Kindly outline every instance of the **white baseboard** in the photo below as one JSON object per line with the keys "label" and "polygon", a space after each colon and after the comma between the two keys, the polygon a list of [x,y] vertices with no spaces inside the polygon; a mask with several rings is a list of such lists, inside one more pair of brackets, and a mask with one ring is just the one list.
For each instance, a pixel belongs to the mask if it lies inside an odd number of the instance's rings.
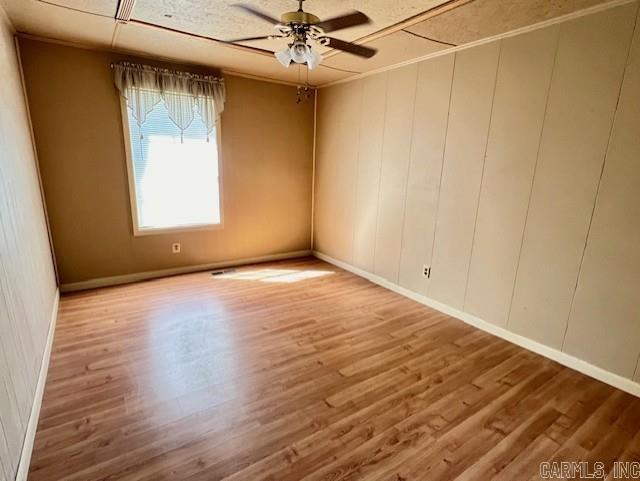
{"label": "white baseboard", "polygon": [[35,439],[47,375],[57,319],[60,291],[56,289],[51,315],[50,323],[44,352],[41,363],[38,380],[24,440],[17,472],[16,477],[16,481],[27,481],[33,447]]}
{"label": "white baseboard", "polygon": [[366,279],[372,282],[427,306],[449,315],[484,331],[527,349],[586,375],[629,393],[640,398],[640,384],[632,380],[593,365],[585,361],[563,352],[522,336],[470,314],[451,307],[428,297],[414,292],[373,274],[317,251],[313,251],[313,255],[318,258]]}
{"label": "white baseboard", "polygon": [[311,250],[292,251],[291,252],[276,254],[211,263],[143,272],[98,278],[79,282],[62,284],[60,288],[61,292],[69,292],[96,288],[131,283],[150,279],[222,268],[265,262],[289,259],[308,256],[312,254]]}

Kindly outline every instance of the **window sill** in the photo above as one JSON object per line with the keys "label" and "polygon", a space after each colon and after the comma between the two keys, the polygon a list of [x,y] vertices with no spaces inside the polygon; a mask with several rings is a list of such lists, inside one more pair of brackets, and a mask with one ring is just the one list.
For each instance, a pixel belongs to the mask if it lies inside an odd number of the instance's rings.
{"label": "window sill", "polygon": [[218,230],[223,228],[222,222],[215,224],[205,224],[186,226],[162,228],[145,228],[143,229],[135,228],[133,233],[135,237],[144,236],[168,234],[186,232],[190,232],[214,230]]}

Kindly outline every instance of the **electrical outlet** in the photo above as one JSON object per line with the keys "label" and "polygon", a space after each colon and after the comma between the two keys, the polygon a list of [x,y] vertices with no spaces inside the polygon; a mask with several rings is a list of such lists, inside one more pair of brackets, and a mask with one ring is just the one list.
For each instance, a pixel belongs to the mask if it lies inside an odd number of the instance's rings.
{"label": "electrical outlet", "polygon": [[172,246],[172,253],[176,254],[181,252],[181,244],[179,243],[173,243]]}
{"label": "electrical outlet", "polygon": [[430,266],[426,265],[423,265],[423,270],[422,272],[424,277],[429,278],[430,278],[430,273],[431,269]]}

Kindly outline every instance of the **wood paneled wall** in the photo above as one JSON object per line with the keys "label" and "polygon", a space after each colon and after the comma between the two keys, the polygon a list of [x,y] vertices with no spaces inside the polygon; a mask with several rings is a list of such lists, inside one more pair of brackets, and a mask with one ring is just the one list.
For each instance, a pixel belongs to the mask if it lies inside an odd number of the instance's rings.
{"label": "wood paneled wall", "polygon": [[14,481],[33,402],[56,294],[56,285],[40,194],[26,107],[13,37],[13,30],[0,6],[0,315],[0,481]]}
{"label": "wood paneled wall", "polygon": [[[620,375],[640,379],[637,364],[640,353],[640,312],[637,307],[640,278],[640,32],[637,1],[590,15],[321,90],[319,95],[314,249],[411,290]],[[422,275],[423,266],[432,266],[429,280]]]}

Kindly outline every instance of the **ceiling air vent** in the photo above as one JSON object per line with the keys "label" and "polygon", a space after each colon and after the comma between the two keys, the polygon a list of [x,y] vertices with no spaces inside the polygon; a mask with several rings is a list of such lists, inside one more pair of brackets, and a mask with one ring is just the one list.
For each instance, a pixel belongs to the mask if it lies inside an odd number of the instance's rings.
{"label": "ceiling air vent", "polygon": [[117,20],[127,22],[130,20],[131,16],[136,0],[120,0],[118,6],[116,17]]}

